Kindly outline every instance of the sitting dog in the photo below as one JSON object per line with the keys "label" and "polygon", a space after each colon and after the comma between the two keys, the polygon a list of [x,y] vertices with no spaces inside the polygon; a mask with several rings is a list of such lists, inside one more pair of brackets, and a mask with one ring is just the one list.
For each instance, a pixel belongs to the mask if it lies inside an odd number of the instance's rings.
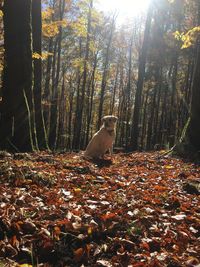
{"label": "sitting dog", "polygon": [[113,143],[115,139],[117,117],[110,115],[102,117],[102,125],[100,129],[97,133],[95,133],[88,145],[84,153],[84,157],[87,158],[95,158],[95,159],[99,158],[103,158],[106,152],[109,151],[111,155],[112,151],[113,145]]}

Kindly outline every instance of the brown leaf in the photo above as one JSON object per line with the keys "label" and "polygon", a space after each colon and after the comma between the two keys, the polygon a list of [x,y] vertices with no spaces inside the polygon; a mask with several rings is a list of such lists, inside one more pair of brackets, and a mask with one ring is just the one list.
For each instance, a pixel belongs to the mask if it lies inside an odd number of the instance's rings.
{"label": "brown leaf", "polygon": [[20,223],[20,226],[24,234],[34,234],[36,232],[37,228],[35,224],[33,222],[29,221],[24,221],[26,222]]}
{"label": "brown leaf", "polygon": [[85,251],[84,250],[83,248],[79,248],[75,250],[74,250],[73,254],[74,252],[74,258],[76,262],[77,262],[81,261]]}

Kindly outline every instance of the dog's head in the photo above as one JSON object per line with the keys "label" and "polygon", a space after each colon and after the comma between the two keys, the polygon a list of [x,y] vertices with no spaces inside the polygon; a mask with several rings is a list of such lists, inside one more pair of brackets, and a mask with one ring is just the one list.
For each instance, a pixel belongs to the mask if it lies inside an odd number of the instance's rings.
{"label": "dog's head", "polygon": [[111,115],[106,115],[108,116],[104,116],[102,119],[102,123],[104,127],[108,130],[114,130],[116,125],[117,119],[119,119],[115,116]]}

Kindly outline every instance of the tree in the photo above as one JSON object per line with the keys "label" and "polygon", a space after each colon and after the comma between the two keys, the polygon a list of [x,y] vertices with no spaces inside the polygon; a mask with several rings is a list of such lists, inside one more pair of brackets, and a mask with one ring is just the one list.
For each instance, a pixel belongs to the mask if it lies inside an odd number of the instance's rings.
{"label": "tree", "polygon": [[[56,50],[57,54],[57,66],[54,65],[54,74],[52,86],[51,105],[50,118],[49,143],[50,147],[54,149],[57,147],[58,129],[58,102],[59,90],[58,88],[60,76],[61,60],[61,47],[63,31],[62,28],[62,24],[59,28],[59,33],[57,37],[57,46],[54,46],[58,49]],[[63,21],[63,19],[65,8],[65,0],[60,0],[59,3],[59,11],[60,21]]]}
{"label": "tree", "polygon": [[92,14],[93,4],[93,0],[90,0],[89,2],[87,20],[87,32],[85,49],[85,53],[83,71],[83,79],[82,83],[81,90],[80,98],[78,99],[76,117],[75,121],[76,129],[74,132],[74,145],[76,149],[79,149],[80,148],[80,144],[81,138],[80,134],[82,130],[83,112],[86,90],[87,81],[88,69],[88,63],[90,51],[91,26],[92,20]]}
{"label": "tree", "polygon": [[[3,48],[4,44],[3,35],[3,15],[2,8],[2,4],[0,4],[0,78],[2,73],[3,67],[3,57],[4,59],[3,53],[4,55]],[[0,87],[1,85],[1,81],[0,82]],[[1,77],[0,79],[1,80]]]}
{"label": "tree", "polygon": [[145,27],[144,38],[140,56],[139,57],[138,77],[136,93],[135,97],[134,110],[132,121],[131,138],[131,150],[135,150],[138,149],[139,128],[139,123],[141,111],[141,101],[143,86],[145,74],[146,57],[147,53],[148,43],[151,25],[152,15],[152,6],[150,5],[147,16]]}
{"label": "tree", "polygon": [[1,148],[6,149],[13,149],[19,151],[26,151],[34,149],[34,135],[32,129],[32,124],[31,122],[33,111],[32,72],[32,57],[31,20],[31,0],[17,0],[13,1],[5,0],[3,9],[4,15],[4,37],[5,59],[2,94],[1,121],[0,130],[0,138]]}
{"label": "tree", "polygon": [[110,31],[109,35],[108,42],[106,45],[105,59],[103,65],[103,72],[101,84],[100,100],[99,104],[98,117],[98,126],[97,124],[98,129],[100,128],[102,116],[103,114],[103,108],[105,93],[107,83],[109,66],[110,56],[110,50],[112,42],[115,27],[115,23],[116,17],[114,14],[113,16],[110,27]]}
{"label": "tree", "polygon": [[33,86],[34,96],[34,106],[35,116],[34,120],[35,124],[34,126],[36,131],[37,143],[38,147],[42,149],[47,147],[47,143],[44,123],[42,113],[42,108],[41,104],[42,96],[42,58],[41,60],[42,52],[42,27],[41,6],[41,0],[32,0],[32,40],[33,54],[39,55],[39,57],[34,58],[33,62],[34,72],[34,82]]}
{"label": "tree", "polygon": [[[188,129],[186,136],[188,144],[190,148],[194,153],[198,152],[199,154],[200,150],[200,125],[199,121],[200,117],[200,70],[200,39],[198,36],[197,40],[196,49],[196,59],[193,76],[192,83],[192,91],[191,110],[190,121]],[[200,25],[200,4],[198,1],[198,25]],[[184,151],[184,153],[186,152],[188,151]]]}

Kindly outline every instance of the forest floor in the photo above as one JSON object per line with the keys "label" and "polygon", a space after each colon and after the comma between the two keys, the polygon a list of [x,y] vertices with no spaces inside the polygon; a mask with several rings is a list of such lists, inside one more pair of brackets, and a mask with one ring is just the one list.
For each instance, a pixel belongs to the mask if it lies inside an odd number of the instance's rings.
{"label": "forest floor", "polygon": [[123,154],[116,154],[110,159],[98,161],[86,161],[78,154],[72,153],[56,154],[44,152],[37,153],[9,154],[1,151],[0,156],[0,266],[19,266],[23,267],[38,266],[53,266],[57,267],[72,266],[104,266],[141,267],[145,266],[158,267],[200,266],[200,166],[191,162],[167,156],[162,156],[162,152]]}

